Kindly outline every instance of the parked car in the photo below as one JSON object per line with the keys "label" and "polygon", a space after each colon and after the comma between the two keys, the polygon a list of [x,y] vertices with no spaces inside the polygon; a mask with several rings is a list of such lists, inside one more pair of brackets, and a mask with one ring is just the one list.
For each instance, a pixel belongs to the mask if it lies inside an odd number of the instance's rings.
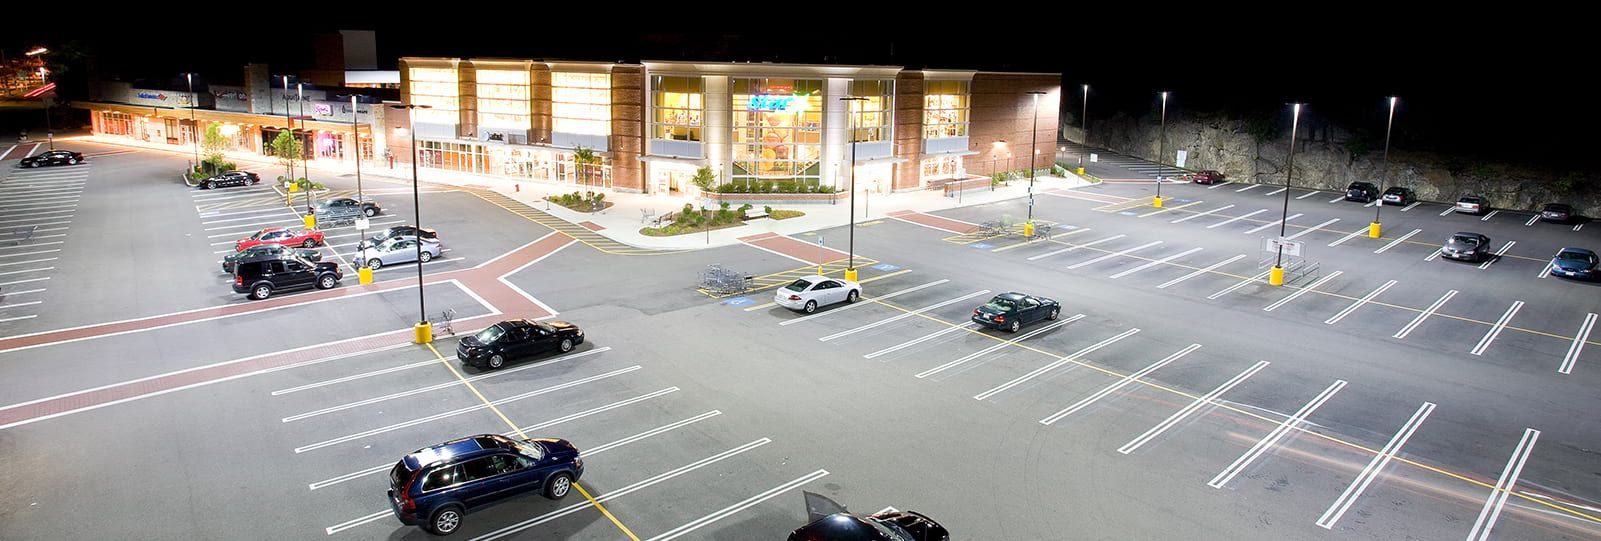
{"label": "parked car", "polygon": [[1551,275],[1582,279],[1595,279],[1598,275],[1597,268],[1601,261],[1593,251],[1581,248],[1567,247],[1561,249],[1551,261]]}
{"label": "parked car", "polygon": [[442,256],[442,245],[435,239],[422,239],[420,252],[418,245],[418,240],[413,237],[399,237],[387,241],[382,244],[360,250],[354,256],[352,262],[355,267],[365,266],[375,270],[385,266],[420,261],[425,264],[434,258]]}
{"label": "parked car", "polygon": [[1214,170],[1203,170],[1191,175],[1192,182],[1199,184],[1213,184],[1224,180],[1226,175]]}
{"label": "parked car", "polygon": [[21,159],[18,164],[19,167],[28,167],[37,168],[46,165],[63,165],[61,164],[74,165],[80,163],[85,159],[82,153],[64,150],[51,150],[40,154]]}
{"label": "parked car", "polygon": [[841,302],[854,303],[860,296],[861,286],[857,282],[820,276],[806,276],[778,289],[775,293],[774,299],[775,303],[788,309],[802,311],[809,314],[816,311],[818,307]]}
{"label": "parked car", "polygon": [[1481,196],[1471,195],[1460,197],[1455,206],[1455,212],[1468,214],[1479,215],[1487,213],[1490,209],[1487,200]]}
{"label": "parked car", "polygon": [[417,526],[434,535],[450,535],[460,528],[465,514],[496,502],[531,492],[537,492],[552,500],[559,500],[567,496],[575,482],[582,477],[584,466],[579,450],[567,440],[555,438],[535,438],[517,440],[496,434],[480,434],[418,449],[402,458],[389,472],[390,487],[387,493],[392,512],[404,524]]}
{"label": "parked car", "polygon": [[972,321],[986,327],[1016,332],[1024,325],[1045,319],[1054,320],[1059,317],[1060,305],[1055,300],[1012,292],[998,295],[974,310],[971,317]]}
{"label": "parked car", "polygon": [[293,255],[314,263],[321,261],[322,255],[318,250],[298,248],[292,248],[277,244],[258,244],[237,252],[224,256],[222,263],[223,272],[232,274],[236,262],[262,257],[282,257],[288,255]]}
{"label": "parked car", "polygon": [[265,228],[249,237],[237,240],[235,246],[236,252],[261,244],[276,244],[288,246],[298,246],[309,248],[324,244],[324,234],[321,230],[307,229]]}
{"label": "parked car", "polygon": [[568,352],[584,341],[583,331],[571,323],[555,320],[538,322],[525,319],[501,321],[473,335],[464,337],[458,342],[457,358],[464,363],[481,368],[499,369],[508,361],[551,351]]}
{"label": "parked car", "polygon": [[1386,189],[1382,196],[1382,204],[1408,205],[1416,201],[1416,195],[1414,191],[1405,187],[1396,186]]}
{"label": "parked car", "polygon": [[1373,183],[1358,181],[1350,184],[1346,190],[1345,201],[1359,201],[1365,203],[1369,203],[1380,197],[1379,189]]}
{"label": "parked car", "polygon": [[342,278],[342,272],[336,262],[312,262],[293,256],[280,257],[264,257],[242,261],[235,266],[233,289],[236,293],[245,294],[254,301],[269,298],[275,291],[312,288],[329,289],[335,287]]}
{"label": "parked car", "polygon": [[1541,221],[1557,223],[1571,223],[1575,217],[1572,207],[1568,204],[1556,203],[1551,203],[1544,205],[1539,216]]}
{"label": "parked car", "polygon": [[230,171],[206,178],[198,184],[198,189],[212,189],[220,187],[228,187],[254,185],[260,182],[260,177],[255,172],[237,171]]}
{"label": "parked car", "polygon": [[1491,256],[1490,247],[1491,240],[1485,235],[1469,232],[1459,232],[1452,235],[1441,248],[1441,255],[1447,258],[1475,262],[1480,262]]}
{"label": "parked car", "polygon": [[909,511],[886,511],[881,513],[865,516],[842,512],[824,516],[792,532],[788,537],[788,541],[949,541],[949,532],[941,525],[924,515]]}
{"label": "parked car", "polygon": [[437,232],[429,227],[420,229],[412,225],[402,225],[387,228],[361,241],[358,245],[357,249],[363,249],[377,245],[393,238],[404,237],[416,237],[420,234],[423,238],[437,240]]}
{"label": "parked car", "polygon": [[317,203],[312,211],[319,222],[324,221],[334,222],[345,220],[353,220],[359,216],[373,217],[381,214],[382,210],[379,204],[370,198],[364,197],[360,200],[348,197],[342,197],[325,200]]}

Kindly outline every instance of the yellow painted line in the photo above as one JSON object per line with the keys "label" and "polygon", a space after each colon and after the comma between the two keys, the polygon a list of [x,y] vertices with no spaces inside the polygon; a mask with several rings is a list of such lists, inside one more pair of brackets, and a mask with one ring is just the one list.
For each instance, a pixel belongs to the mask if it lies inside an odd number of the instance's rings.
{"label": "yellow painted line", "polygon": [[[695,290],[714,299],[726,298],[738,295],[745,295],[775,288],[788,283],[801,276],[817,275],[818,265],[811,265],[755,277],[751,280],[758,286],[736,294],[719,295],[699,287]],[[823,275],[842,274],[849,265],[849,259],[841,259],[821,265],[824,269]],[[878,261],[857,254],[856,259],[858,266],[870,266],[878,263]]]}
{"label": "yellow painted line", "polygon": [[[517,434],[521,439],[529,439],[528,435],[505,415],[494,403],[489,400],[448,361],[430,342],[429,344],[425,344],[441,363],[479,399]],[[591,496],[575,479],[572,484],[586,499],[632,541],[640,541],[638,537],[598,501]]]}
{"label": "yellow painted line", "polygon": [[1133,199],[1122,202],[1108,204],[1093,208],[1090,210],[1105,212],[1116,212],[1142,206],[1151,206],[1154,202],[1154,196],[1148,196],[1146,197]]}
{"label": "yellow painted line", "polygon": [[[1049,241],[1054,241],[1057,239],[1089,230],[1086,228],[1080,228],[1070,231],[1054,235],[1044,240]],[[1013,249],[1028,245],[1031,243],[1026,241],[1003,247],[993,249],[992,252],[999,252]]]}
{"label": "yellow painted line", "polygon": [[[904,269],[886,274],[873,277],[859,281],[858,283],[867,283],[911,272],[911,269]],[[776,302],[769,302],[767,303],[746,308],[743,310],[749,312],[772,307],[776,305]]]}
{"label": "yellow painted line", "polygon": [[[1054,353],[1021,343],[1013,339],[1000,338],[960,324],[951,323],[928,314],[874,299],[863,299],[949,327],[958,327],[971,334],[1037,353],[1055,359],[1064,360],[1118,379],[1123,379],[1196,401],[1199,396],[1143,378],[1135,378],[1115,370],[1095,365],[1085,358],[1072,358],[1068,355]],[[1509,490],[1463,475],[1397,455],[1391,455],[1393,460],[1495,491],[1504,491],[1512,496],[1601,524],[1601,518],[1569,507]],[[1314,431],[1298,424],[1292,430],[1367,453],[1377,455],[1380,451],[1366,446]],[[1270,424],[1280,424],[1282,420],[1271,418],[1224,402],[1214,401],[1215,406],[1238,414],[1257,419]]]}
{"label": "yellow painted line", "polygon": [[1181,209],[1203,203],[1205,201],[1196,201],[1186,204],[1173,207],[1167,207],[1136,216],[1141,218],[1173,211],[1177,211]]}

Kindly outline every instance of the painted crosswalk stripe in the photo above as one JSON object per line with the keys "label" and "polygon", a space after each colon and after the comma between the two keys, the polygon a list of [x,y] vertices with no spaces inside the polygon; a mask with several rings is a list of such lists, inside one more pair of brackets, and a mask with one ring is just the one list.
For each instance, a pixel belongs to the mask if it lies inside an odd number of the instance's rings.
{"label": "painted crosswalk stripe", "polygon": [[1559,373],[1566,374],[1570,374],[1585,344],[1588,340],[1590,334],[1597,320],[1597,314],[1593,313],[1588,313],[1584,321],[1581,325],[1566,355],[1562,364],[1559,368]]}
{"label": "painted crosswalk stripe", "polygon": [[1211,272],[1227,264],[1237,261],[1247,256],[1241,254],[1197,270],[1159,285],[1156,287],[1159,289],[1164,289],[1205,273]]}
{"label": "painted crosswalk stripe", "polygon": [[1293,300],[1315,289],[1325,283],[1342,274],[1342,271],[1334,271],[1329,274],[1317,280],[1303,288],[1299,289],[1282,299],[1263,308],[1264,311],[1273,311]]}
{"label": "painted crosswalk stripe", "polygon": [[1334,218],[1322,223],[1287,237],[1286,238],[1292,240],[1312,232],[1319,230],[1324,227],[1340,221],[1338,218]]}
{"label": "painted crosswalk stripe", "polygon": [[1164,243],[1162,241],[1153,241],[1142,245],[1125,249],[1121,251],[1110,253],[1065,267],[1066,269],[1073,270],[1110,259],[1126,256],[1134,252]]}
{"label": "painted crosswalk stripe", "polygon": [[1219,227],[1233,222],[1239,220],[1247,218],[1267,211],[1267,209],[1259,209],[1259,210],[1239,216],[1208,226],[1209,229]]}
{"label": "painted crosswalk stripe", "polygon": [[1487,269],[1492,264],[1500,259],[1510,248],[1516,244],[1516,241],[1509,241],[1494,253],[1493,257],[1489,258],[1478,266],[1479,269]]}
{"label": "painted crosswalk stripe", "polygon": [[1415,229],[1410,232],[1393,240],[1382,247],[1374,251],[1373,253],[1378,254],[1383,253],[1391,248],[1404,242],[1422,231],[1421,229]]}
{"label": "painted crosswalk stripe", "polygon": [[1541,432],[1531,428],[1527,428],[1498,479],[1467,537],[1467,541],[1487,541],[1508,497],[1512,493],[1526,461],[1532,453],[1533,448]]}
{"label": "painted crosswalk stripe", "polygon": [[1198,213],[1183,217],[1170,221],[1170,223],[1179,223],[1207,215],[1234,207],[1236,205],[1230,204],[1225,206]]}
{"label": "painted crosswalk stripe", "polygon": [[973,396],[975,400],[984,400],[1028,381],[1104,347],[1140,332],[1140,328],[1132,328],[1117,335],[1110,337],[1057,360],[1047,365],[1034,370],[1024,375]]}
{"label": "painted crosswalk stripe", "polygon": [[1229,482],[1274,445],[1347,384],[1346,380],[1337,380],[1315,397],[1294,414],[1278,425],[1268,434],[1207,483],[1215,488],[1222,488]]}
{"label": "painted crosswalk stripe", "polygon": [[1456,290],[1450,290],[1417,316],[1409,323],[1391,337],[1398,339],[1403,339],[1459,292]]}
{"label": "painted crosswalk stripe", "polygon": [[1471,352],[1474,355],[1482,355],[1484,352],[1507,325],[1525,303],[1522,300],[1514,302],[1498,321],[1491,328],[1484,336]]}
{"label": "painted crosswalk stripe", "polygon": [[1085,314],[1076,314],[1030,332],[1023,335],[992,346],[917,374],[913,377],[923,379],[941,372],[961,365],[1032,337],[1084,318]]}
{"label": "painted crosswalk stripe", "polygon": [[1163,421],[1118,449],[1120,454],[1130,454],[1192,414],[1202,406],[1212,402],[1212,401],[1270,364],[1268,361],[1258,361],[1255,365],[1232,378],[1173,414]]}
{"label": "painted crosswalk stripe", "polygon": [[1389,281],[1352,304],[1324,322],[1331,325],[1337,323],[1342,319],[1363,305],[1369,302],[1397,283],[1396,279]]}
{"label": "painted crosswalk stripe", "polygon": [[1146,375],[1200,348],[1201,344],[1192,344],[1187,347],[1134,373],[1124,376],[1112,384],[1068,407],[1040,420],[1041,424],[1050,425],[1059,420],[1075,413]]}
{"label": "painted crosswalk stripe", "polygon": [[1170,255],[1160,259],[1151,261],[1136,267],[1111,275],[1110,278],[1115,279],[1119,278],[1162,264],[1166,263],[1174,259],[1202,250],[1202,248],[1198,247],[1186,251]]}
{"label": "painted crosswalk stripe", "polygon": [[1330,530],[1338,520],[1355,502],[1435,408],[1435,403],[1425,402],[1370,462],[1316,522],[1317,525]]}
{"label": "painted crosswalk stripe", "polygon": [[1366,233],[1366,231],[1362,229],[1358,229],[1328,244],[1331,247],[1337,246],[1359,235]]}
{"label": "painted crosswalk stripe", "polygon": [[1261,225],[1246,231],[1245,234],[1253,234],[1265,229],[1284,223],[1304,215],[1300,213],[1295,213],[1281,220],[1278,220]]}

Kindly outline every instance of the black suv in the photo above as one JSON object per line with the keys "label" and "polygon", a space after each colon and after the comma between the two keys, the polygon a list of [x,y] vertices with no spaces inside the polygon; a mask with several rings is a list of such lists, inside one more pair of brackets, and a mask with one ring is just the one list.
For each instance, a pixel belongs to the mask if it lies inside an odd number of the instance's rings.
{"label": "black suv", "polygon": [[1358,181],[1350,184],[1346,190],[1344,199],[1347,201],[1359,201],[1365,203],[1370,203],[1380,197],[1380,192],[1377,186],[1372,183]]}
{"label": "black suv", "polygon": [[342,277],[342,272],[338,264],[333,262],[312,262],[290,255],[271,255],[241,261],[235,264],[233,290],[255,300],[265,299],[278,290],[288,290],[309,288],[330,289],[337,286]]}

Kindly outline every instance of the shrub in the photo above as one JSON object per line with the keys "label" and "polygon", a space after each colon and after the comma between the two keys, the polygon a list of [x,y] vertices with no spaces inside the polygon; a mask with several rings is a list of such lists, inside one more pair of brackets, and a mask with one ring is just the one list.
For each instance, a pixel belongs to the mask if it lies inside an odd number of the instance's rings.
{"label": "shrub", "polygon": [[737,209],[738,215],[740,219],[744,219],[748,211],[752,209],[753,205],[747,203],[742,205]]}
{"label": "shrub", "polygon": [[1051,171],[1052,176],[1065,177],[1068,171],[1063,167],[1059,165],[1053,164]]}
{"label": "shrub", "polygon": [[1007,180],[1006,176],[1000,172],[996,172],[991,174],[991,184],[992,188],[1000,185]]}
{"label": "shrub", "polygon": [[764,212],[770,216],[773,214],[773,210],[771,206],[764,206]]}

